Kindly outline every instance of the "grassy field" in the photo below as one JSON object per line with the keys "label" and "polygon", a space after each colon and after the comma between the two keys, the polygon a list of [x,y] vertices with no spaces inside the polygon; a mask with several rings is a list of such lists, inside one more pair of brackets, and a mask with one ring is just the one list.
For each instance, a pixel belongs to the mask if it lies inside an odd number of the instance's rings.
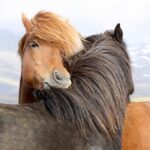
{"label": "grassy field", "polygon": [[131,101],[134,102],[139,102],[146,101],[150,101],[150,97],[141,97],[137,98],[132,98]]}

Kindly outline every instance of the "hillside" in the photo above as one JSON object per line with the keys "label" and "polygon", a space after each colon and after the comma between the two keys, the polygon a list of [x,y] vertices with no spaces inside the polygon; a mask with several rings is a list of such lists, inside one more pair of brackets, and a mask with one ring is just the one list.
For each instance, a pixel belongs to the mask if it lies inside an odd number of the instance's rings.
{"label": "hillside", "polygon": [[150,96],[150,91],[149,93],[150,85],[150,44],[145,44],[141,45],[127,48],[129,49],[129,53],[131,57],[133,69],[133,76],[135,87],[134,97],[149,96]]}
{"label": "hillside", "polygon": [[18,46],[19,36],[16,34],[15,34],[8,30],[4,29],[0,29],[0,49],[3,50],[3,49],[6,50],[13,51],[17,50]]}
{"label": "hillside", "polygon": [[19,82],[20,70],[20,61],[19,57],[17,53],[18,42],[19,40],[19,36],[7,30],[0,29],[0,67],[0,102],[3,103],[16,103],[18,95]]}

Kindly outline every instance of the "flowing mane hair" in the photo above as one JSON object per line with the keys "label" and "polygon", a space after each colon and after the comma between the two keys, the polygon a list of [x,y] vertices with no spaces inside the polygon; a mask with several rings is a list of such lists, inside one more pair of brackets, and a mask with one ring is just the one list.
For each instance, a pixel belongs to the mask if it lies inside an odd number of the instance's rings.
{"label": "flowing mane hair", "polygon": [[49,12],[42,11],[38,13],[37,13],[34,18],[31,19],[31,31],[23,36],[19,43],[19,48],[18,52],[21,57],[23,54],[23,50],[24,46],[27,36],[28,36],[31,38],[39,39],[39,40],[47,43],[52,47],[54,47],[60,50],[64,57],[68,57],[73,55],[75,53],[83,49],[82,39],[83,39],[79,33],[70,25],[68,21],[61,17],[53,13]]}
{"label": "flowing mane hair", "polygon": [[46,90],[40,91],[35,91],[36,98],[39,100],[43,99],[48,110],[53,117],[59,121],[65,121],[69,124],[73,124],[77,125],[82,133],[86,136],[86,131],[89,131],[94,134],[100,133],[104,135],[110,139],[113,139],[117,137],[118,132],[122,131],[123,124],[125,115],[125,110],[127,103],[129,100],[129,96],[133,91],[134,88],[131,74],[130,61],[128,54],[126,50],[126,46],[122,39],[122,32],[119,23],[113,31],[107,31],[102,34],[96,35],[91,36],[86,38],[85,48],[87,49],[75,55],[66,62],[66,66],[70,72],[72,77],[72,86],[68,89],[59,89],[51,88]]}

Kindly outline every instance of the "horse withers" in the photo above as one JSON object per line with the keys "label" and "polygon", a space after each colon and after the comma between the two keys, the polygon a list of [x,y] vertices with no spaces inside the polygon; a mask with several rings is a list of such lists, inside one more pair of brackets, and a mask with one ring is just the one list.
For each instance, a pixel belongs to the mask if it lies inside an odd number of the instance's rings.
{"label": "horse withers", "polygon": [[82,38],[78,33],[66,20],[55,14],[48,12],[40,12],[35,15],[34,19],[29,20],[23,13],[22,17],[22,21],[26,30],[25,34],[20,41],[19,46],[19,54],[21,57],[21,64],[22,62],[21,73],[20,85],[19,96],[19,103],[33,103],[33,89],[40,89],[47,88],[47,82],[51,87],[64,88],[68,88],[71,84],[70,74],[64,66],[63,64],[64,58],[68,58],[80,51],[83,50]]}

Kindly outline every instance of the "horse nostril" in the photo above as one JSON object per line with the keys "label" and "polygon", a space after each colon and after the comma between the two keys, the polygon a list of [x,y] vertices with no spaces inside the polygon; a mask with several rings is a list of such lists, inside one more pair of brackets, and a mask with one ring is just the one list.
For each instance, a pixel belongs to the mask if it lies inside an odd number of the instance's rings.
{"label": "horse nostril", "polygon": [[59,71],[55,71],[54,74],[55,79],[59,81],[63,80],[63,77],[57,72]]}
{"label": "horse nostril", "polygon": [[66,84],[70,83],[70,74],[68,73],[63,73],[60,71],[56,69],[55,71],[54,69],[53,75],[55,82],[57,82],[59,84]]}
{"label": "horse nostril", "polygon": [[52,80],[49,82],[51,82],[51,86],[59,88],[63,88],[64,89],[68,88],[71,84],[71,79],[70,74],[66,71],[67,72],[64,71],[55,69],[53,72]]}
{"label": "horse nostril", "polygon": [[64,79],[63,73],[62,75],[58,70],[54,70],[54,79],[59,82],[63,81]]}

